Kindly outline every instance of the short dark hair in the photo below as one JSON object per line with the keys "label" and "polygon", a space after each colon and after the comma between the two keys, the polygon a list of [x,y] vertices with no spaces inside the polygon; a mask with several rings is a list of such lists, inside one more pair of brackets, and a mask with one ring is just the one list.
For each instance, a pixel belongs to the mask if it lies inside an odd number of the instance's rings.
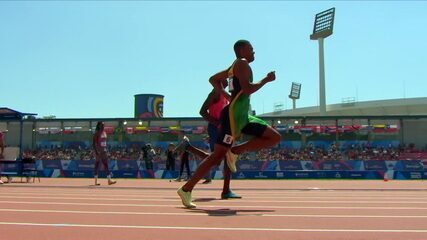
{"label": "short dark hair", "polygon": [[251,43],[247,40],[245,40],[241,39],[243,40],[238,40],[234,45],[234,51],[237,57],[238,54],[240,49],[245,46],[249,45]]}
{"label": "short dark hair", "polygon": [[96,127],[96,131],[99,131],[101,129],[101,125],[105,124],[101,121],[98,121]]}

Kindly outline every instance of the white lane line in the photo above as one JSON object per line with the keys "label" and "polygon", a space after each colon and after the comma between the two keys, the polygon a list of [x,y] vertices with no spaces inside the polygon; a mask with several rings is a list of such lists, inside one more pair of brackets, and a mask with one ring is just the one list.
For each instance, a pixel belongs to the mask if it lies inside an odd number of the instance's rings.
{"label": "white lane line", "polygon": [[149,213],[151,212],[126,212],[104,211],[85,211],[63,210],[54,210],[32,209],[0,209],[0,212],[20,212],[41,213],[60,213],[81,214],[102,214],[109,215],[107,214],[116,215],[163,215],[184,216],[206,216],[210,215],[206,213],[191,213],[169,212],[162,212],[164,213],[155,212]]}
{"label": "white lane line", "polygon": [[56,227],[71,227],[94,228],[116,228],[125,229],[123,228],[132,229],[157,229],[180,230],[200,230],[207,231],[205,230],[220,231],[259,231],[282,232],[363,232],[386,233],[427,233],[427,229],[303,229],[305,228],[297,229],[275,228],[233,228],[211,227],[202,227],[168,226],[159,226],[137,225],[95,225],[85,224],[63,223],[45,223],[11,222],[0,222],[0,225],[8,225],[27,226]]}
{"label": "white lane line", "polygon": [[[202,205],[203,208],[239,208],[262,209],[368,209],[391,210],[427,210],[427,207],[366,207],[344,206],[339,207],[337,206],[275,206],[267,205],[269,206],[245,205]],[[184,208],[181,204],[170,205],[154,204],[125,204],[93,203],[84,203],[62,202],[52,202],[16,201],[0,201],[0,203],[11,204],[21,204],[44,205],[63,205],[86,206],[106,206],[129,207],[169,207]]]}
{"label": "white lane line", "polygon": [[[382,196],[384,195],[378,196],[282,196],[265,196],[267,194],[262,194],[263,196],[259,196],[260,194],[247,196],[247,194],[242,194],[245,199],[269,199],[273,198],[280,199],[350,199],[354,200],[359,199],[374,199],[379,200],[384,199],[388,199],[391,197],[395,200],[426,200],[427,196],[422,197],[418,196],[414,197],[410,197]],[[153,197],[168,197],[163,194],[154,193],[134,195],[130,194],[111,194],[107,193],[103,194],[95,194],[89,193],[85,194],[79,193],[41,193],[35,192],[21,193],[13,193],[5,192],[0,194],[0,198],[4,197],[2,196],[10,197],[14,195],[21,196],[23,195],[31,197],[36,196],[73,196],[77,197],[81,196],[88,197],[124,197],[139,197],[146,199],[147,194]],[[202,194],[198,194],[197,197],[209,197],[216,196],[211,194],[207,195]]]}
{"label": "white lane line", "polygon": [[[128,212],[106,211],[87,211],[65,210],[55,210],[33,209],[0,209],[0,212],[23,212],[28,213],[57,213],[80,214],[122,215],[160,215],[183,216],[208,216],[210,213],[200,212],[191,213],[167,212]],[[237,213],[233,215],[252,217],[250,216],[263,217],[284,217],[307,218],[427,218],[427,215],[340,215],[310,214],[262,214],[264,213],[254,214],[250,213],[246,214],[241,214],[237,212]],[[231,216],[225,209],[223,212],[213,213],[216,216],[220,216],[222,215],[227,216]]]}
{"label": "white lane line", "polygon": [[[305,198],[326,198],[324,199],[333,198],[341,199],[354,198],[373,198],[382,199],[386,198],[399,199],[413,199],[427,200],[427,195],[423,195],[419,194],[415,195],[407,194],[395,194],[391,195],[383,194],[376,195],[356,194],[352,193],[344,194],[343,193],[339,194],[336,193],[328,195],[322,194],[323,195],[311,194],[292,194],[288,192],[279,194],[273,194],[269,192],[249,193],[242,191],[238,191],[239,194],[248,199],[251,198],[257,199],[268,198],[287,199],[286,198],[292,199]],[[169,196],[175,194],[175,191],[148,192],[144,191],[139,194],[115,194],[106,190],[101,192],[97,191],[83,192],[69,192],[65,191],[57,192],[38,192],[40,191],[32,192],[7,192],[1,192],[0,196],[21,195],[31,194],[38,195],[54,195],[63,196],[67,195],[76,196],[114,196],[135,197],[139,197],[144,198],[148,195],[153,196]],[[219,196],[220,190],[216,191],[203,191],[198,190],[195,195],[202,197],[208,197]]]}
{"label": "white lane line", "polygon": [[[268,200],[270,201],[262,200],[238,200],[236,199],[231,202],[236,203],[324,203],[328,204],[332,203],[355,204],[367,204],[365,203],[374,204],[427,204],[427,201],[365,201],[361,200],[357,201],[347,200],[343,201],[325,200],[320,200],[316,201],[312,200],[296,200],[292,201],[288,200]],[[101,197],[63,197],[29,196],[3,196],[0,198],[7,199],[46,199],[53,200],[51,199],[60,200],[99,200]],[[177,201],[179,199],[175,194],[169,197],[174,199],[149,198],[114,198],[102,197],[102,201],[139,201],[144,202],[148,201],[167,202]],[[199,198],[196,195],[194,198],[195,199]]]}
{"label": "white lane line", "polygon": [[[236,189],[241,194],[257,196],[261,195],[274,196],[286,196],[295,197],[296,195],[307,196],[322,196],[326,197],[331,196],[339,196],[344,197],[351,196],[374,197],[393,197],[399,194],[403,196],[427,196],[427,192],[414,193],[402,192],[403,193],[395,192],[391,193],[383,192],[378,192],[377,194],[360,192],[355,193],[354,191],[346,192],[322,192],[300,191],[296,192],[288,191],[275,192],[267,191],[252,191],[242,190]],[[64,190],[52,191],[46,190],[48,191],[11,191],[3,192],[3,194],[12,193],[26,193],[33,194],[42,193],[53,194],[57,193],[59,194],[63,193],[74,194],[91,194],[95,192],[98,193],[113,194],[113,190],[114,189],[100,189],[94,188],[86,191],[70,191]],[[156,191],[146,190],[142,189],[136,193],[131,192],[124,194],[119,194],[125,196],[143,196],[147,194],[162,194],[166,193],[175,192],[175,189],[168,189]],[[220,192],[221,189],[202,188],[198,188],[196,192],[205,193],[213,193]],[[116,193],[121,191],[114,191]]]}

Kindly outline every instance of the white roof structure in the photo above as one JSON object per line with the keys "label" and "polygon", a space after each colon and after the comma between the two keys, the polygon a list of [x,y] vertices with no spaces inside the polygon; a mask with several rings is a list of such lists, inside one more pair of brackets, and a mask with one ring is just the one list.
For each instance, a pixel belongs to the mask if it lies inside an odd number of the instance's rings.
{"label": "white roof structure", "polygon": [[[326,116],[400,116],[423,115],[427,115],[427,96],[422,98],[412,98],[398,99],[382,100],[358,102],[346,102],[344,103],[327,105],[326,110]],[[320,116],[319,106],[315,106],[313,107],[308,107],[279,111],[259,115],[261,116],[269,117],[292,116]]]}

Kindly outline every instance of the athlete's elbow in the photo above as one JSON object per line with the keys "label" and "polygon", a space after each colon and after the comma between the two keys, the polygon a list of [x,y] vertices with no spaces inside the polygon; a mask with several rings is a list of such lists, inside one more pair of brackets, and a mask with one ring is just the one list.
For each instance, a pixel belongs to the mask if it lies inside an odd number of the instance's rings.
{"label": "athlete's elbow", "polygon": [[242,88],[242,90],[241,90],[243,94],[249,95],[253,93],[253,91],[249,88]]}
{"label": "athlete's elbow", "polygon": [[205,118],[206,112],[206,111],[202,109],[199,111],[199,115],[203,117],[204,118]]}
{"label": "athlete's elbow", "polygon": [[209,81],[211,85],[215,86],[216,81],[214,76],[213,76],[209,78]]}

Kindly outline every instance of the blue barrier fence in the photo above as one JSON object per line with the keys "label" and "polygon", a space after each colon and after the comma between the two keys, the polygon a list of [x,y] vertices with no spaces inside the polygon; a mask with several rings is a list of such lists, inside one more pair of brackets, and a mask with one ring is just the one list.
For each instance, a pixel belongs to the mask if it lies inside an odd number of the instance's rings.
{"label": "blue barrier fence", "polygon": [[[427,168],[422,160],[407,160],[385,161],[376,160],[364,161],[355,160],[349,161],[270,161],[242,161],[237,162],[238,171],[232,175],[232,179],[381,179],[385,178],[392,179],[427,179]],[[165,162],[155,162],[152,169],[146,169],[145,161],[135,160],[109,160],[109,166],[115,178],[159,178],[168,179],[178,177],[178,169],[174,170],[165,170]],[[80,177],[89,178],[93,177],[94,160],[82,161],[84,160],[36,160],[36,167],[40,176],[47,177]],[[222,165],[214,168],[212,172],[212,177],[218,179],[222,178]],[[192,160],[190,163],[191,172],[195,170],[199,162]],[[17,166],[6,166],[10,171],[18,167],[18,163]],[[105,176],[101,170],[100,177]]]}

